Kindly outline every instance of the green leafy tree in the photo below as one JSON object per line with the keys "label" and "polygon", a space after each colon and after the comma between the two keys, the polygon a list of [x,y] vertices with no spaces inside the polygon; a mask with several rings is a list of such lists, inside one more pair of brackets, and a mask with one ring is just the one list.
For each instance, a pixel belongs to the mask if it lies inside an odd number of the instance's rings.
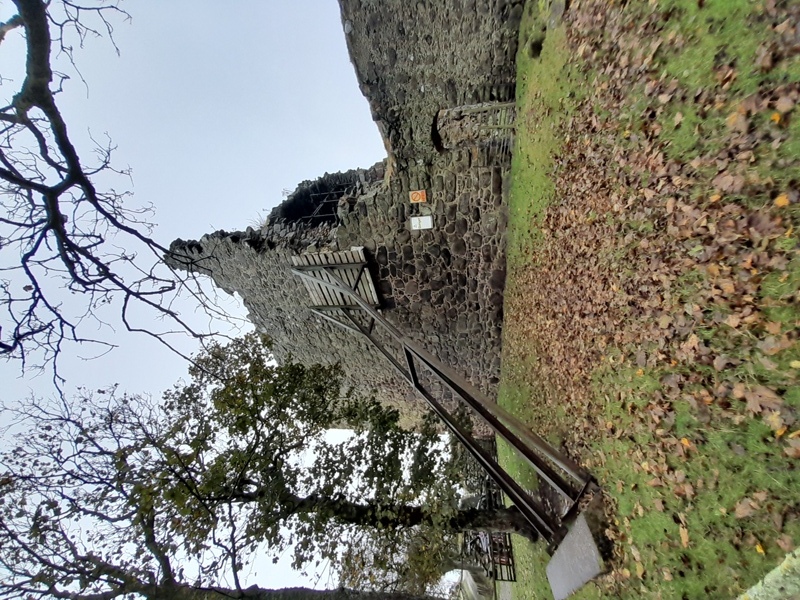
{"label": "green leafy tree", "polygon": [[[197,357],[188,380],[165,394],[161,403],[108,390],[102,393],[84,392],[74,403],[29,401],[14,411],[25,433],[0,462],[0,566],[9,577],[0,578],[0,597],[22,595],[102,599],[132,594],[148,597],[198,597],[199,592],[257,598],[261,592],[240,580],[244,567],[267,552],[278,553],[293,545],[296,566],[327,558],[336,562],[355,532],[367,530],[395,533],[426,527],[448,532],[482,528],[529,532],[516,510],[457,510],[452,485],[444,480],[442,466],[448,458],[432,428],[420,433],[408,433],[397,427],[397,414],[370,399],[357,398],[342,391],[339,372],[336,366],[273,365],[266,341],[252,334],[226,346],[216,345]],[[330,440],[329,429],[346,423],[356,431],[343,441]]]}

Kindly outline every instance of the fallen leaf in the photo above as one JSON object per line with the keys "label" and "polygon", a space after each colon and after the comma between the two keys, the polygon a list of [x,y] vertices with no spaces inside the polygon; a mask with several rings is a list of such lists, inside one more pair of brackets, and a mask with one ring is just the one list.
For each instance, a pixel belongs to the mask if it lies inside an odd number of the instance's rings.
{"label": "fallen leaf", "polygon": [[790,17],[785,20],[778,25],[774,27],[774,31],[779,34],[783,34],[788,31],[790,27],[792,27],[793,23],[793,19]]}
{"label": "fallen leaf", "polygon": [[638,549],[635,545],[631,545],[630,550],[635,562],[641,562],[642,560],[641,555]]}
{"label": "fallen leaf", "polygon": [[780,334],[782,326],[780,322],[770,322],[765,325],[766,330],[770,333],[774,335]]}
{"label": "fallen leaf", "polygon": [[760,554],[764,555],[765,553],[765,552],[762,545],[759,543],[757,544],[756,545],[756,551]]}
{"label": "fallen leaf", "polygon": [[779,338],[775,336],[768,336],[757,344],[757,348],[766,355],[772,356],[792,346],[794,342],[788,338],[789,337],[785,335]]}
{"label": "fallen leaf", "polygon": [[758,505],[753,502],[749,497],[745,497],[736,504],[734,514],[737,519],[741,519],[746,518],[752,515],[758,509]]}
{"label": "fallen leaf", "polygon": [[775,206],[780,208],[785,207],[789,205],[789,197],[785,192],[775,198],[774,203]]}
{"label": "fallen leaf", "polygon": [[719,355],[713,360],[713,365],[716,371],[720,371],[724,370],[726,366],[730,363],[730,359],[725,355]]}
{"label": "fallen leaf", "polygon": [[789,446],[784,449],[785,454],[791,458],[795,459],[800,458],[800,440],[796,439],[789,439],[788,442]]}
{"label": "fallen leaf", "polygon": [[743,133],[747,132],[749,128],[749,122],[745,115],[738,111],[730,114],[726,119],[726,123],[730,129]]}
{"label": "fallen leaf", "polygon": [[662,500],[660,499],[655,499],[654,501],[654,505],[655,509],[659,512],[664,512],[664,505]]}
{"label": "fallen leaf", "polygon": [[756,64],[762,72],[769,72],[773,67],[774,62],[772,49],[767,44],[763,44],[757,49],[756,58]]}
{"label": "fallen leaf", "polygon": [[745,182],[744,176],[734,175],[727,172],[723,172],[716,176],[712,181],[712,185],[717,189],[723,192],[730,193],[737,193],[741,192]]}
{"label": "fallen leaf", "polygon": [[775,410],[769,412],[764,418],[764,422],[774,431],[776,432],[780,430],[784,427],[784,423],[779,410]]}
{"label": "fallen leaf", "polygon": [[689,545],[689,537],[688,530],[685,526],[681,525],[680,528],[680,535],[682,546],[687,549]]}
{"label": "fallen leaf", "polygon": [[687,340],[687,341],[682,344],[681,347],[684,351],[686,351],[697,348],[699,344],[699,337],[695,334],[691,334]]}
{"label": "fallen leaf", "polygon": [[778,112],[774,112],[770,117],[770,121],[778,125],[781,121],[781,114]]}
{"label": "fallen leaf", "polygon": [[790,362],[790,367],[794,369],[800,369],[800,360],[795,360]]}
{"label": "fallen leaf", "polygon": [[640,579],[643,578],[644,572],[644,567],[641,563],[637,562],[636,565],[636,571],[637,575]]}
{"label": "fallen leaf", "polygon": [[735,329],[739,326],[741,322],[741,318],[735,314],[731,314],[725,319],[725,324],[734,329]]}
{"label": "fallen leaf", "polygon": [[778,365],[764,356],[759,356],[758,359],[759,362],[766,370],[773,371],[777,369]]}
{"label": "fallen leaf", "polygon": [[746,391],[744,396],[747,401],[747,409],[756,414],[761,413],[764,409],[775,410],[779,410],[783,402],[776,392],[764,386],[756,386],[755,388]]}
{"label": "fallen leaf", "polygon": [[794,548],[793,540],[791,536],[787,534],[783,534],[776,539],[776,543],[783,551],[787,553],[791,552]]}
{"label": "fallen leaf", "polygon": [[675,128],[679,128],[684,118],[682,113],[678,112],[675,116],[673,121]]}
{"label": "fallen leaf", "polygon": [[775,108],[778,112],[782,114],[786,114],[791,111],[794,107],[795,103],[790,97],[786,96],[782,96],[776,101]]}
{"label": "fallen leaf", "polygon": [[665,581],[672,581],[673,579],[670,569],[666,568],[665,567],[662,571],[663,577]]}

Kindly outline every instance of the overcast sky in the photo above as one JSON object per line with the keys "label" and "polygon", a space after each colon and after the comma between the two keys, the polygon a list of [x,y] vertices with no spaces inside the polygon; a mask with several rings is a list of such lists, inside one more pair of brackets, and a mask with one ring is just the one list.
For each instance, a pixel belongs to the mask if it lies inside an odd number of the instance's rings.
{"label": "overcast sky", "polygon": [[[283,189],[293,190],[300,181],[355,167],[368,167],[386,155],[348,57],[336,0],[125,0],[120,4],[132,15],[132,22],[118,26],[114,35],[122,55],[118,57],[107,40],[91,40],[75,57],[89,90],[73,72],[58,100],[71,133],[87,153],[89,132],[96,137],[107,133],[118,147],[113,160],[118,167],[132,167],[134,202],[155,204],[155,239],[166,245],[175,238],[193,239],[218,229],[242,230],[282,200]],[[185,374],[185,364],[152,339],[119,333],[114,337],[120,348],[104,358],[90,361],[68,356],[61,367],[70,387],[82,385],[99,388],[118,382],[127,391],[158,394]],[[20,378],[17,365],[0,362],[0,399],[9,401],[48,390],[48,378]],[[15,31],[0,46],[0,75],[17,79],[0,87],[0,97],[5,104],[18,89],[23,38]],[[10,0],[0,0],[0,22],[14,14]],[[270,581],[276,588],[295,582],[291,577]]]}
{"label": "overcast sky", "polygon": [[[219,229],[243,230],[282,200],[282,191],[329,172],[369,166],[386,155],[348,57],[336,0],[240,0],[224,3],[201,0],[127,0],[122,3],[134,19],[119,26],[114,34],[122,54],[118,58],[107,40],[90,40],[75,59],[88,85],[88,91],[73,72],[58,100],[73,137],[84,144],[83,155],[90,155],[89,133],[98,138],[107,132],[118,148],[113,158],[117,167],[132,167],[134,202],[156,205],[154,238],[166,245],[175,238],[194,239]],[[140,337],[128,342],[120,331],[118,341],[125,346],[102,361],[65,363],[65,372],[73,382],[116,383],[156,392],[173,382],[186,371],[180,360],[162,352],[158,344]],[[0,46],[0,74],[12,72],[15,44],[22,48],[21,36],[12,34]],[[11,2],[0,0],[0,21],[11,15]],[[17,90],[13,82],[0,87],[4,101]],[[131,185],[122,178],[116,185]],[[2,373],[15,375],[13,368]]]}

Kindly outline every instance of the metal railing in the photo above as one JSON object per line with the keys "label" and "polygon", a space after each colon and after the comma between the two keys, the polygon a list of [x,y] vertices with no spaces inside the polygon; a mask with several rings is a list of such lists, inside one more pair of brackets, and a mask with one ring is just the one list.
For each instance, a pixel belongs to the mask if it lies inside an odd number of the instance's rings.
{"label": "metal railing", "polygon": [[[314,308],[311,312],[327,321],[363,336],[385,357],[402,378],[406,380],[428,404],[451,432],[498,485],[531,525],[549,544],[551,550],[556,548],[566,534],[566,528],[562,522],[569,513],[577,509],[578,502],[592,482],[591,476],[568,457],[551,446],[513,415],[492,401],[463,377],[419,345],[405,336],[352,288],[331,271],[324,280],[302,269],[291,269],[295,276],[313,281],[350,297],[354,304],[348,307],[337,307],[345,322],[335,318],[329,312]],[[419,375],[420,368],[424,368],[474,411],[528,463],[545,483],[553,488],[564,500],[567,507],[563,515],[555,517],[547,513],[539,502],[533,498],[478,444],[433,395]],[[379,325],[399,347],[402,360],[398,360],[375,335],[375,325]],[[358,313],[367,317],[368,322],[365,326],[354,316]]]}

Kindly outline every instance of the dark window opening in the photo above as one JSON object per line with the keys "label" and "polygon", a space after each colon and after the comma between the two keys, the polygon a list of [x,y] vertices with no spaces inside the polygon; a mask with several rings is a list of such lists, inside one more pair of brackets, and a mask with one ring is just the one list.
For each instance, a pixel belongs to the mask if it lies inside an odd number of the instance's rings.
{"label": "dark window opening", "polygon": [[357,178],[324,177],[307,184],[302,184],[280,205],[270,214],[270,223],[278,220],[297,221],[315,225],[328,221],[332,222],[336,220],[339,203],[355,197],[360,183]]}

